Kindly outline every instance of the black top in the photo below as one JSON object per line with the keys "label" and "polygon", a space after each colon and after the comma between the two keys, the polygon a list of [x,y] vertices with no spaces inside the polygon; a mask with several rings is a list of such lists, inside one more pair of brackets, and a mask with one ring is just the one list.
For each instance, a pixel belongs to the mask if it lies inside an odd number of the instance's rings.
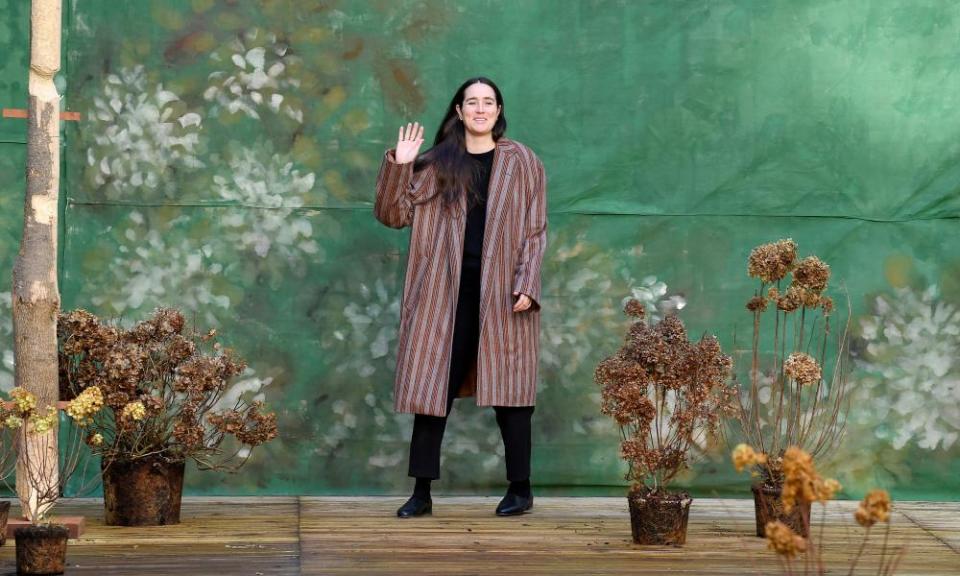
{"label": "black top", "polygon": [[469,157],[474,161],[476,170],[468,193],[467,214],[465,231],[463,256],[464,264],[479,266],[481,262],[485,226],[487,197],[494,156],[494,148],[489,151],[478,154],[468,153]]}

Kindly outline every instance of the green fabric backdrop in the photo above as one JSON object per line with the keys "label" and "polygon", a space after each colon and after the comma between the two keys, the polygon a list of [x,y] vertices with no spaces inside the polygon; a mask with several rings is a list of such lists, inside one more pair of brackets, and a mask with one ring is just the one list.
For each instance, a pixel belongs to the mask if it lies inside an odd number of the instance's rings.
{"label": "green fabric backdrop", "polygon": [[[618,494],[624,485],[615,428],[599,411],[592,367],[618,346],[626,324],[618,310],[631,293],[657,311],[679,304],[691,333],[713,332],[732,350],[734,337],[742,344],[752,322],[743,306],[756,286],[746,275],[746,257],[753,246],[787,236],[832,265],[834,287],[844,286],[853,305],[854,395],[846,442],[835,462],[822,464],[855,497],[871,486],[889,487],[897,498],[950,499],[960,498],[960,233],[960,73],[960,8],[941,1],[850,0],[750,1],[372,0],[368,2],[75,0],[65,2],[64,65],[58,80],[66,109],[82,112],[84,120],[64,126],[61,290],[64,305],[133,321],[159,305],[181,306],[205,326],[214,326],[251,364],[234,391],[263,396],[279,413],[282,438],[258,453],[240,475],[190,474],[188,490],[194,494],[392,493],[407,492],[406,453],[412,418],[392,413],[392,373],[407,234],[382,227],[372,217],[373,186],[379,161],[401,122],[420,120],[432,135],[454,89],[469,75],[494,77],[503,91],[510,136],[532,147],[544,161],[549,180],[549,246],[544,267],[542,379],[535,420],[534,481],[540,493]],[[448,427],[440,492],[495,493],[503,482],[502,448],[492,412],[459,400]],[[0,268],[11,270],[21,227],[25,121],[0,121]],[[0,98],[4,107],[25,107],[29,2],[0,0],[5,16],[0,23]],[[735,475],[723,454],[704,461],[682,480],[698,495],[746,495],[747,477]],[[0,286],[0,385],[12,385],[9,286]]]}

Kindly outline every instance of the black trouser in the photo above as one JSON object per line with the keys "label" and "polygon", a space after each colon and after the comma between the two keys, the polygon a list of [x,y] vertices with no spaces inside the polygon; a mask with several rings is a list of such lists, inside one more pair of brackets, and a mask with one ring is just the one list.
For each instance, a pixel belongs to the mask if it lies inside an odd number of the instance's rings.
{"label": "black trouser", "polygon": [[[446,410],[448,416],[460,386],[476,359],[479,342],[480,274],[479,264],[465,261],[462,269],[453,337]],[[534,410],[534,406],[507,407],[494,406],[504,445],[508,481],[523,481],[530,477],[531,440],[531,418]],[[419,478],[436,479],[440,477],[440,453],[447,417],[416,414],[411,441],[408,476]]]}

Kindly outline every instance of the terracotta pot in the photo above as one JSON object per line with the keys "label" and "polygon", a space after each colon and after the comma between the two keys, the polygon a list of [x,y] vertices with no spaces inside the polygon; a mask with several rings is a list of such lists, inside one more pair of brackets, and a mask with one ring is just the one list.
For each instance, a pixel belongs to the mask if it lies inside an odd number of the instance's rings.
{"label": "terracotta pot", "polygon": [[11,505],[10,501],[0,501],[0,546],[4,545],[6,541],[6,531],[9,512]]}
{"label": "terracotta pot", "polygon": [[690,505],[692,501],[686,493],[676,494],[654,495],[646,488],[636,491],[631,491],[627,498],[630,512],[633,542],[639,544],[664,545],[679,546],[685,544]]}
{"label": "terracotta pot", "polygon": [[69,530],[63,525],[49,524],[51,525],[32,525],[15,529],[17,574],[30,575],[47,575],[62,574],[65,569],[66,553]]}
{"label": "terracotta pot", "polygon": [[105,524],[113,526],[141,526],[179,524],[180,515],[184,470],[184,462],[171,463],[159,458],[149,458],[130,461],[114,461],[108,465],[102,462],[105,515]]}
{"label": "terracotta pot", "polygon": [[761,485],[755,484],[750,487],[754,495],[756,527],[756,536],[765,538],[765,527],[768,522],[779,520],[791,528],[795,533],[804,537],[808,537],[811,506],[810,502],[800,506],[794,506],[789,514],[785,512],[781,500],[781,487],[772,487],[765,484]]}

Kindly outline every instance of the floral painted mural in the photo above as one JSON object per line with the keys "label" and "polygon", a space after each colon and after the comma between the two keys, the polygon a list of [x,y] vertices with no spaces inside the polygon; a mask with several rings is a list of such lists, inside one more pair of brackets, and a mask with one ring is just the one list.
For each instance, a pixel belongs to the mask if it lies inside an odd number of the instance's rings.
{"label": "floral painted mural", "polygon": [[[850,303],[851,409],[843,448],[829,465],[851,495],[879,484],[901,497],[955,498],[960,492],[960,327],[960,248],[957,155],[953,95],[960,85],[938,50],[954,40],[960,25],[946,6],[906,15],[893,0],[877,0],[867,14],[843,3],[810,0],[782,6],[737,0],[683,3],[575,2],[561,12],[550,1],[414,0],[347,2],[173,0],[143,3],[66,0],[64,66],[58,79],[66,109],[82,113],[82,121],[64,124],[60,283],[64,305],[133,323],[158,306],[178,306],[201,329],[214,328],[250,365],[229,394],[264,399],[278,414],[281,438],[257,453],[239,476],[189,475],[192,493],[400,493],[410,488],[405,472],[412,417],[393,413],[392,386],[408,232],[385,229],[371,215],[376,172],[399,124],[418,119],[432,133],[454,89],[468,76],[484,74],[501,84],[510,136],[532,147],[545,163],[548,179],[548,249],[544,263],[541,372],[535,421],[534,484],[541,493],[620,494],[624,483],[616,429],[602,414],[593,368],[621,345],[626,299],[638,298],[653,321],[675,310],[693,335],[712,332],[735,358],[749,348],[747,255],[753,246],[788,236],[832,264],[831,282]],[[503,450],[492,412],[460,399],[447,429],[441,491],[494,493],[503,485]],[[24,126],[0,122],[0,265],[10,269],[19,243],[23,191]],[[12,107],[25,107],[26,21],[21,2],[0,0],[12,17],[0,24],[0,45],[12,56],[0,65],[0,93]],[[745,488],[719,451],[681,478],[699,495],[744,494]],[[0,389],[14,384],[9,286],[0,285]]]}

